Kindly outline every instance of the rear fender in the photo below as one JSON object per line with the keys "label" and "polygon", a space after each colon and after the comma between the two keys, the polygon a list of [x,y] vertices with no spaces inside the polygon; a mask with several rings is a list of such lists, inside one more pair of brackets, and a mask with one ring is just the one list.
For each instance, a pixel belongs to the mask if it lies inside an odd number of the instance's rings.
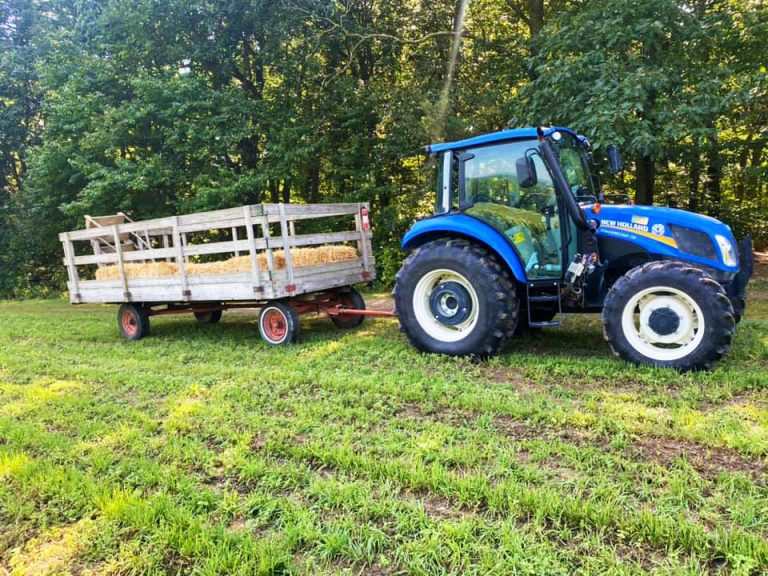
{"label": "rear fender", "polygon": [[447,237],[460,237],[476,242],[497,255],[506,265],[518,282],[525,283],[526,277],[524,269],[517,254],[505,236],[487,224],[476,219],[462,214],[451,214],[429,218],[416,222],[404,237],[401,246],[403,250],[409,251],[435,239]]}

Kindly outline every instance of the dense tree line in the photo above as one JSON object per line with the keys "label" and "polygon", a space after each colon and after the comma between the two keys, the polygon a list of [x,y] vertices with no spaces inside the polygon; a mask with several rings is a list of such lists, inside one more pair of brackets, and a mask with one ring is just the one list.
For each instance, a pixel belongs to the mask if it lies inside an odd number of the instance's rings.
{"label": "dense tree line", "polygon": [[[402,0],[4,0],[0,5],[0,292],[9,296],[61,285],[59,231],[79,226],[83,215],[125,211],[138,218],[261,202],[371,201],[373,205],[377,250],[384,278],[390,278],[400,263],[398,240],[413,219],[429,211],[433,202],[431,164],[419,151],[430,141],[457,138],[516,125],[557,123],[573,126],[590,137],[597,151],[615,141],[625,150],[626,172],[605,184],[615,192],[634,192],[638,202],[665,204],[709,213],[727,220],[740,234],[751,232],[764,243],[768,238],[768,157],[768,13],[761,0],[471,0]],[[462,31],[462,41],[454,46],[455,31]]]}

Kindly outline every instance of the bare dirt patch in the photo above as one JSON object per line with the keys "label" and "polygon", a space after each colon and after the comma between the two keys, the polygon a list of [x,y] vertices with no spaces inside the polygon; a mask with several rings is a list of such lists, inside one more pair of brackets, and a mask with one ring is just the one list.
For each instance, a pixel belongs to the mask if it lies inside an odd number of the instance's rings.
{"label": "bare dirt patch", "polygon": [[366,308],[370,310],[381,311],[386,311],[388,312],[394,310],[394,300],[388,296],[382,297],[372,297],[366,298]]}
{"label": "bare dirt patch", "polygon": [[545,392],[557,388],[566,388],[580,393],[593,392],[605,392],[615,394],[635,394],[647,391],[647,384],[630,382],[600,379],[591,379],[587,381],[577,378],[555,378],[545,383],[536,381],[530,378],[526,378],[522,369],[510,367],[493,367],[489,366],[480,368],[480,375],[493,383],[510,385],[520,393],[533,392]]}
{"label": "bare dirt patch", "polygon": [[705,479],[714,480],[722,472],[737,472],[742,473],[761,483],[765,483],[765,476],[768,471],[764,462],[749,460],[736,451],[725,448],[716,448],[685,440],[655,437],[640,437],[627,449],[628,455],[634,459],[656,463],[666,467],[672,466],[677,459],[686,459]]}
{"label": "bare dirt patch", "polygon": [[755,276],[764,277],[768,277],[768,252],[754,252],[754,259],[755,269],[754,267]]}
{"label": "bare dirt patch", "polygon": [[420,422],[439,422],[453,426],[464,426],[472,423],[477,419],[477,414],[469,410],[443,407],[434,407],[426,406],[418,402],[404,402],[398,409],[395,414],[397,417]]}
{"label": "bare dirt patch", "polygon": [[489,366],[480,368],[481,375],[489,381],[496,384],[504,384],[513,387],[516,391],[524,393],[530,391],[535,391],[543,387],[530,379],[524,377],[522,369],[517,368],[499,367]]}
{"label": "bare dirt patch", "polygon": [[569,427],[563,427],[555,429],[540,425],[533,425],[524,421],[514,419],[504,415],[496,416],[495,424],[500,433],[517,441],[548,439],[555,439],[579,445],[588,444],[601,444],[606,443],[601,439],[597,438],[587,430]]}
{"label": "bare dirt patch", "polygon": [[437,521],[454,520],[468,517],[474,515],[473,511],[459,504],[454,504],[445,498],[436,494],[428,493],[426,497],[420,500],[424,507],[425,511],[430,518]]}

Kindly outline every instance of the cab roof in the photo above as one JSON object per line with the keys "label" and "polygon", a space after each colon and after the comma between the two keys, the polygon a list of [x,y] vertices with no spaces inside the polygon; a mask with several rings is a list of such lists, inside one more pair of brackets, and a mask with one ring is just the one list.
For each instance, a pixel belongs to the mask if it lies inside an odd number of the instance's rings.
{"label": "cab roof", "polygon": [[[426,151],[430,153],[437,153],[450,150],[464,149],[490,143],[510,140],[531,139],[537,137],[537,128],[533,127],[525,127],[505,130],[478,136],[458,141],[432,144],[426,147]],[[557,131],[569,132],[575,136],[578,136],[577,132],[569,128],[563,127],[547,127],[543,129],[545,135],[547,136]]]}

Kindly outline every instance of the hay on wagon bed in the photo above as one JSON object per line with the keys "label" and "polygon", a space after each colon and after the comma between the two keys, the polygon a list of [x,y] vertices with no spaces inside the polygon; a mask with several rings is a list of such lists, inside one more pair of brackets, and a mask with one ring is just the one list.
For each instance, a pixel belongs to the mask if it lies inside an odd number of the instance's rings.
{"label": "hay on wagon bed", "polygon": [[[294,268],[345,261],[355,260],[359,257],[355,247],[335,245],[310,248],[295,248],[290,251]],[[185,263],[185,270],[188,275],[207,275],[245,273],[251,271],[251,259],[250,255],[234,257],[223,261],[201,263]],[[152,262],[148,263],[125,263],[125,269],[127,278],[148,278],[178,275],[178,267],[176,263],[162,262]],[[96,280],[113,280],[120,278],[120,270],[118,265],[99,268],[96,272]],[[284,252],[276,249],[273,253],[274,269],[284,269],[286,265]],[[266,253],[257,254],[258,267],[262,272],[268,269]]]}
{"label": "hay on wagon bed", "polygon": [[[178,274],[178,266],[174,263],[159,261],[160,262],[136,263],[133,262],[124,264],[125,271],[127,278],[148,278],[155,277],[172,276]],[[120,269],[118,265],[97,268],[96,275],[96,280],[116,280],[120,278]]]}

